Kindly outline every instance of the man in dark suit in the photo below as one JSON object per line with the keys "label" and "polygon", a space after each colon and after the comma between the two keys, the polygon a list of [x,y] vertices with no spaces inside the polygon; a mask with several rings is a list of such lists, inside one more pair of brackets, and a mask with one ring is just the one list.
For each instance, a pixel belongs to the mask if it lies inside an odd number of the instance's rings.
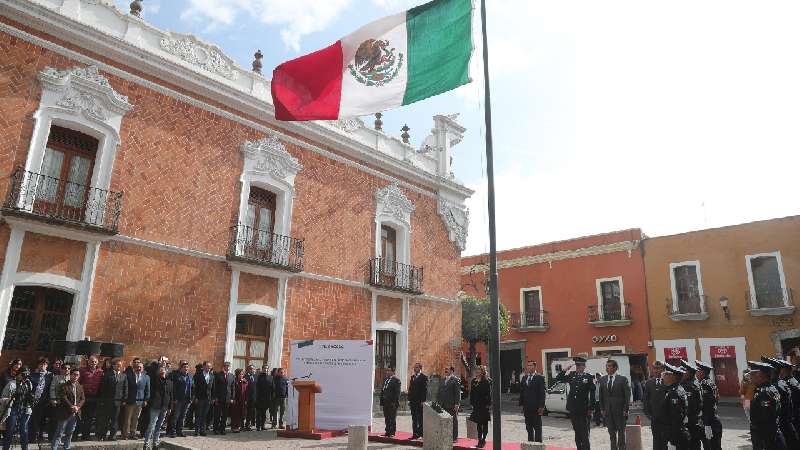
{"label": "man in dark suit", "polygon": [[122,369],[122,361],[118,359],[114,359],[112,363],[114,369],[105,371],[101,385],[98,406],[97,431],[96,435],[98,439],[103,440],[115,441],[116,437],[121,409],[128,396],[127,376]]}
{"label": "man in dark suit", "polygon": [[536,361],[528,361],[526,371],[520,381],[520,391],[519,404],[523,409],[528,437],[528,442],[542,442],[542,421],[541,417],[544,412],[546,390],[544,377],[540,374],[536,372]]}
{"label": "man in dark suit", "polygon": [[225,435],[225,430],[227,423],[229,407],[234,402],[234,393],[235,377],[230,371],[231,362],[225,361],[223,364],[223,370],[218,373],[215,378],[213,391],[214,393],[214,412],[213,425],[215,434]]}
{"label": "man in dark suit", "polygon": [[386,377],[383,382],[380,397],[380,407],[382,405],[385,422],[385,431],[384,436],[389,437],[394,437],[396,430],[396,418],[399,405],[401,386],[401,382],[398,378],[394,376],[394,368],[390,366],[386,371]]}
{"label": "man in dark suit", "polygon": [[460,381],[454,372],[453,366],[444,368],[445,378],[440,384],[438,395],[438,402],[443,409],[453,417],[453,441],[455,442],[458,437],[458,410],[460,405],[461,393]]}
{"label": "man in dark suit", "polygon": [[414,365],[414,373],[411,378],[408,391],[408,398],[412,421],[412,436],[410,440],[421,438],[423,434],[422,404],[427,400],[427,390],[428,378],[422,371],[422,364],[418,362]]}
{"label": "man in dark suit", "polygon": [[194,385],[193,398],[195,419],[194,423],[195,427],[195,435],[206,436],[206,420],[213,397],[213,390],[215,378],[213,371],[213,366],[209,361],[203,362],[202,369],[195,374],[194,379]]}
{"label": "man in dark suit", "polygon": [[664,364],[660,361],[657,361],[653,364],[652,377],[644,384],[643,407],[645,415],[650,419],[654,450],[667,450],[667,426],[669,418],[664,415],[664,403],[668,387],[663,381],[661,377],[664,368]]}
{"label": "man in dark suit", "polygon": [[618,368],[618,364],[615,360],[609,359],[606,364],[606,369],[607,375],[603,376],[600,381],[600,399],[601,409],[610,436],[611,450],[624,450],[626,447],[625,435],[631,392],[629,381],[625,376],[617,374]]}

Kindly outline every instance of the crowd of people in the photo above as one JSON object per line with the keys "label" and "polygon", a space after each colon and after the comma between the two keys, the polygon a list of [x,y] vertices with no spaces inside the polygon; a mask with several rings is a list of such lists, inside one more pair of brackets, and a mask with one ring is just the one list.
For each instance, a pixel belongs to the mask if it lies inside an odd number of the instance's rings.
{"label": "crowd of people", "polygon": [[231,372],[231,364],[225,361],[222,370],[215,372],[211,363],[207,361],[196,365],[192,374],[189,362],[182,359],[174,370],[168,358],[162,357],[147,364],[140,358],[134,356],[127,367],[120,358],[101,360],[96,355],[89,355],[83,368],[57,359],[51,366],[48,358],[40,358],[32,371],[20,359],[13,360],[0,376],[0,427],[3,431],[3,450],[9,449],[14,439],[18,439],[23,450],[27,450],[29,443],[45,442],[45,434],[52,450],[57,450],[60,445],[69,450],[73,439],[103,441],[143,439],[145,449],[158,448],[163,429],[168,437],[185,437],[184,429],[194,429],[194,435],[225,434],[228,427],[232,433],[283,427],[289,384],[282,368],[270,368],[265,364],[259,369],[251,365]]}

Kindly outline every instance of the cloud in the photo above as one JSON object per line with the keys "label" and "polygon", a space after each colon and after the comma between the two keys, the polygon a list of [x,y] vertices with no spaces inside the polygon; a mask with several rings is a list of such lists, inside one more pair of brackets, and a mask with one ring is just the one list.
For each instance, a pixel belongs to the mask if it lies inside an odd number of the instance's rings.
{"label": "cloud", "polygon": [[280,35],[286,47],[299,52],[302,37],[308,34],[324,30],[332,22],[336,19],[343,10],[350,6],[353,0],[189,0],[189,6],[181,15],[182,20],[198,23],[204,23],[207,31],[232,26],[240,16],[249,16],[264,24],[277,26],[281,27]]}

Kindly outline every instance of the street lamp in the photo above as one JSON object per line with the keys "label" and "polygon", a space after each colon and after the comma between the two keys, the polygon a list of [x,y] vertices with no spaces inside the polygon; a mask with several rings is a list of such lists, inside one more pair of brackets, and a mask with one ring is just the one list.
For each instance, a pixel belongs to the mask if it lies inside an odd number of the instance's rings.
{"label": "street lamp", "polygon": [[725,296],[721,296],[719,300],[721,308],[722,308],[726,320],[730,320],[729,299]]}

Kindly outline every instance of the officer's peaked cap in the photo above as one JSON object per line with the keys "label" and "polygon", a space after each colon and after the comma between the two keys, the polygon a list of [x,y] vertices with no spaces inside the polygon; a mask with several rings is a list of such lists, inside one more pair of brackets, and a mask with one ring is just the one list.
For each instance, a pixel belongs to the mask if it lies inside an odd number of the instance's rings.
{"label": "officer's peaked cap", "polygon": [[710,364],[699,360],[695,360],[695,365],[697,368],[702,370],[706,372],[709,372],[713,370],[713,366]]}
{"label": "officer's peaked cap", "polygon": [[773,366],[769,364],[763,362],[755,361],[748,361],[748,365],[752,371],[757,371],[769,374],[773,372]]}
{"label": "officer's peaked cap", "polygon": [[580,364],[585,365],[587,361],[587,359],[583,357],[577,356],[572,358],[575,364]]}
{"label": "officer's peaked cap", "polygon": [[675,366],[665,362],[664,367],[664,371],[667,372],[675,374],[681,375],[685,373],[685,370],[681,367]]}
{"label": "officer's peaked cap", "polygon": [[697,371],[697,367],[694,365],[684,360],[680,360],[680,366],[690,373],[694,373]]}

